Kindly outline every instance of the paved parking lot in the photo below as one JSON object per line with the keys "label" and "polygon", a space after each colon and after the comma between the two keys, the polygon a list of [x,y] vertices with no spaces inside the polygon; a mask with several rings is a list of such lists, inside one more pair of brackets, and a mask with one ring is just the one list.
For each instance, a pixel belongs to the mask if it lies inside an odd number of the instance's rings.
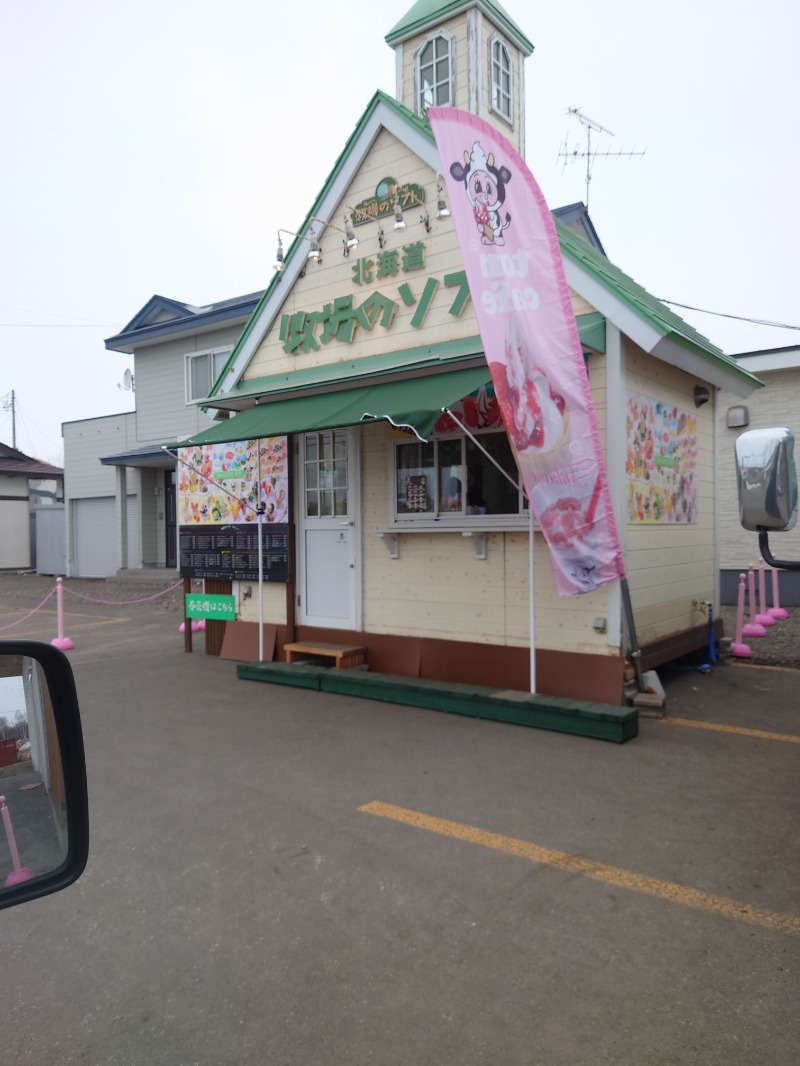
{"label": "paved parking lot", "polygon": [[[663,673],[668,702],[665,719],[643,719],[637,740],[619,745],[360,700],[236,680],[234,664],[183,649],[178,601],[171,606],[70,603],[67,620],[86,734],[92,825],[91,861],[81,882],[59,895],[3,913],[2,1040],[8,1063],[185,1064],[543,1064],[795,1064],[800,928],[797,773],[800,735],[796,672],[723,665],[712,673]],[[54,618],[41,611],[14,631],[50,639]],[[0,583],[0,626],[26,608]]]}

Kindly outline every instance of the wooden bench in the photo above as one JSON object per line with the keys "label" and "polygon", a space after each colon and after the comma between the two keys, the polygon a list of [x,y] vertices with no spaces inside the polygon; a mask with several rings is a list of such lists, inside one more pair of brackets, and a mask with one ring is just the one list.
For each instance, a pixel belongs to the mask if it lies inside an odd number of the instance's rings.
{"label": "wooden bench", "polygon": [[322,642],[297,642],[284,645],[287,664],[306,657],[316,657],[333,658],[335,669],[341,669],[357,667],[365,664],[367,648],[360,646],[354,646]]}

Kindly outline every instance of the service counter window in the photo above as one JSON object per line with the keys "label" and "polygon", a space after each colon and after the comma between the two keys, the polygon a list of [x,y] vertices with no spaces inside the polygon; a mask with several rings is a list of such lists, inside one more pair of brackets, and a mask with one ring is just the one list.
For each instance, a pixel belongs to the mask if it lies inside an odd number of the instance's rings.
{"label": "service counter window", "polygon": [[519,477],[508,440],[504,430],[475,430],[475,442],[463,433],[436,436],[429,444],[413,440],[396,443],[394,453],[394,482],[396,487],[393,518],[397,526],[408,524],[423,527],[433,522],[464,526],[515,527],[527,514],[527,500],[518,485]]}

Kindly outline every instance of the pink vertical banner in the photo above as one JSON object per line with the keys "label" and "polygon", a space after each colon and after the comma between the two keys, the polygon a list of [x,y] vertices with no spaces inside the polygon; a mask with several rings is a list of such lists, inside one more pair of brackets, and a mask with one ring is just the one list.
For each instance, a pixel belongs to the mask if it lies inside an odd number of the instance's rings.
{"label": "pink vertical banner", "polygon": [[553,219],[538,185],[518,152],[495,128],[472,114],[453,108],[433,107],[426,110],[439,152],[478,325],[503,419],[524,487],[549,548],[557,587],[561,595],[584,593],[624,576],[624,565],[614,518],[595,412]]}

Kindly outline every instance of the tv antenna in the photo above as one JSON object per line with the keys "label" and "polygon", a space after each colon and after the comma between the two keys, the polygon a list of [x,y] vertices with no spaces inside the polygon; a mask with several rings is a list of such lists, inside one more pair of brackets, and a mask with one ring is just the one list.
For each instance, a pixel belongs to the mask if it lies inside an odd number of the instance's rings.
{"label": "tv antenna", "polygon": [[123,377],[123,382],[117,385],[118,389],[131,392],[135,392],[135,381],[134,376],[130,368],[126,368]]}
{"label": "tv antenna", "polygon": [[585,114],[580,107],[569,107],[566,113],[575,117],[586,131],[587,140],[585,150],[581,144],[570,149],[566,137],[559,154],[559,158],[563,158],[565,167],[568,160],[574,162],[579,159],[586,159],[586,172],[585,176],[586,192],[586,204],[587,210],[589,205],[589,188],[591,180],[591,172],[594,159],[598,157],[629,157],[645,155],[646,149],[642,151],[634,150],[628,151],[621,149],[617,151],[610,150],[602,151],[592,150],[592,133],[601,133],[613,137],[613,132]]}

